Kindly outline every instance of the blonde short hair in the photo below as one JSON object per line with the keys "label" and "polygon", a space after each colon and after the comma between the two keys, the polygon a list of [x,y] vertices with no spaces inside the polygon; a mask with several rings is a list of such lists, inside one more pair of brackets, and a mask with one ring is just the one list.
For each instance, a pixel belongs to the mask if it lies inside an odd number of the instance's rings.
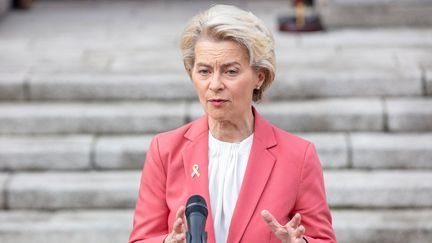
{"label": "blonde short hair", "polygon": [[260,89],[255,89],[253,93],[253,101],[257,102],[261,100],[263,92],[268,88],[274,79],[275,75],[275,64],[274,41],[273,35],[260,19],[250,12],[245,11],[230,5],[216,5],[197,15],[187,24],[181,36],[181,43],[180,45],[183,56],[184,65],[190,76],[194,65],[195,57],[194,49],[197,42],[200,38],[209,38],[216,41],[229,40],[234,41],[244,47],[248,53],[250,65],[256,70],[263,70],[265,74],[265,79]]}

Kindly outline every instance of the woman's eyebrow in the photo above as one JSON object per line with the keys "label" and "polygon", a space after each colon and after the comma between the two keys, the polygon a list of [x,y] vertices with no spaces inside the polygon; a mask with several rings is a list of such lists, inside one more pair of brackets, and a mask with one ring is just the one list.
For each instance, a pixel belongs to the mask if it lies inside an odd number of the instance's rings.
{"label": "woman's eyebrow", "polygon": [[[223,68],[225,68],[229,66],[234,66],[236,65],[241,66],[241,64],[239,62],[235,61],[231,62],[225,63],[220,66]],[[209,64],[201,62],[199,62],[195,64],[197,65],[195,66],[200,66],[207,67],[211,68],[212,66]]]}
{"label": "woman's eyebrow", "polygon": [[241,64],[239,62],[235,61],[233,62],[231,62],[223,64],[222,67],[232,66],[237,65],[241,66]]}
{"label": "woman's eyebrow", "polygon": [[211,65],[204,63],[200,62],[195,65],[197,66],[202,66],[207,67],[211,67]]}

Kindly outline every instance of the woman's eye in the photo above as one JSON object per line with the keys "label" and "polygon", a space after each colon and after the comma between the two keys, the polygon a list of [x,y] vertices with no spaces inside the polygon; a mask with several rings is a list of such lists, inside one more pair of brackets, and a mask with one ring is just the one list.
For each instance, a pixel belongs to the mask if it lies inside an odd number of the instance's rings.
{"label": "woman's eye", "polygon": [[228,70],[225,72],[229,75],[234,75],[238,74],[238,70],[232,69]]}
{"label": "woman's eye", "polygon": [[203,69],[199,70],[198,69],[198,73],[202,75],[206,75],[209,74],[209,70]]}

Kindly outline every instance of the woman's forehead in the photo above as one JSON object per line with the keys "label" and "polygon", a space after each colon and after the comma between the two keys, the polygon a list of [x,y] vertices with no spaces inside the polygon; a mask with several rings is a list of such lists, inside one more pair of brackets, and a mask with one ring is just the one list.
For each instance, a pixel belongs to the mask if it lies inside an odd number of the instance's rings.
{"label": "woman's forehead", "polygon": [[248,62],[248,56],[246,51],[244,47],[237,43],[233,41],[212,41],[204,40],[196,43],[195,50],[195,63],[212,63],[217,62],[220,64],[232,63],[236,62],[239,63]]}

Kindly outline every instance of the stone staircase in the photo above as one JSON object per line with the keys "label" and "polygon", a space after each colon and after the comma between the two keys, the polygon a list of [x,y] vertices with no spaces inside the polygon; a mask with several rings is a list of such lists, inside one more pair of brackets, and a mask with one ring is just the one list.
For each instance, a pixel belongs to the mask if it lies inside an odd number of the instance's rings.
{"label": "stone staircase", "polygon": [[[40,1],[28,13],[10,13],[0,24],[0,188],[0,243],[104,242],[111,243],[126,242],[132,225],[133,210],[138,190],[140,173],[151,137],[156,133],[177,127],[200,116],[202,112],[183,67],[177,46],[179,33],[190,16],[210,4],[204,1]],[[327,194],[339,243],[432,242],[432,28],[381,28],[368,29],[335,29],[327,32],[299,35],[275,32],[278,66],[277,79],[265,99],[257,108],[267,119],[282,128],[311,140],[316,144],[324,169]],[[252,1],[235,1],[239,6],[250,9],[276,29],[276,15],[288,7],[285,1]]]}
{"label": "stone staircase", "polygon": [[351,0],[318,0],[317,2],[319,6],[320,12],[325,21],[326,26],[337,27],[345,27],[349,26],[362,27],[376,27],[377,23],[381,26],[430,26],[432,23],[432,18],[430,18],[430,13],[432,10],[432,2],[429,0],[365,0],[361,1]]}

